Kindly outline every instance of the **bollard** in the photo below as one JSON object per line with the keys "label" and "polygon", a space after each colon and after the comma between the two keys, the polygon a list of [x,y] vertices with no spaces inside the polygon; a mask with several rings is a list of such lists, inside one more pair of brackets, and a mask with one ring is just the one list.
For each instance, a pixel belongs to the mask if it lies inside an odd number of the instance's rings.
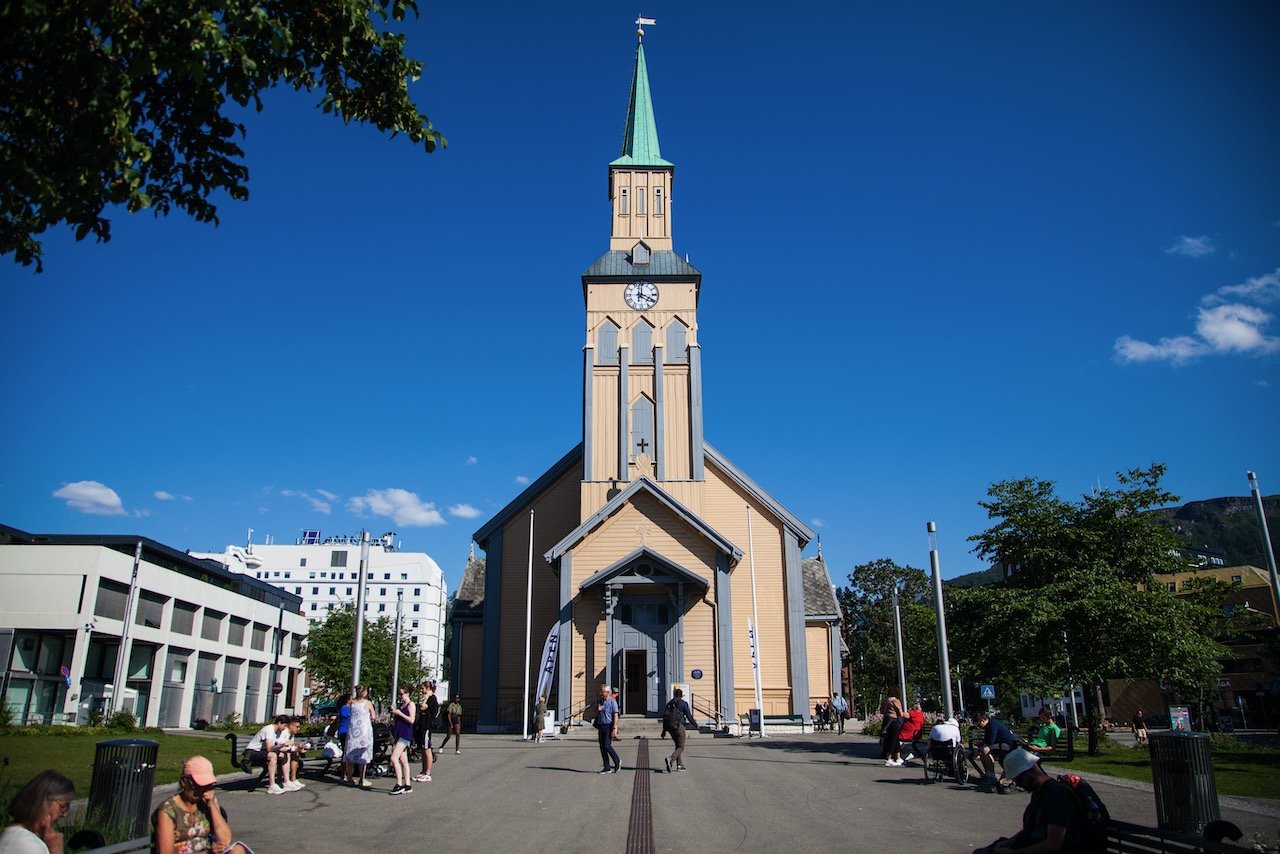
{"label": "bollard", "polygon": [[148,835],[151,802],[159,744],[152,740],[123,738],[97,742],[88,802],[88,813],[105,828],[119,827],[128,832],[128,838],[137,838]]}
{"label": "bollard", "polygon": [[1149,737],[1152,773],[1157,811],[1157,824],[1162,829],[1199,835],[1207,823],[1221,818],[1215,779],[1212,766],[1209,735],[1173,730],[1166,733],[1152,733]]}

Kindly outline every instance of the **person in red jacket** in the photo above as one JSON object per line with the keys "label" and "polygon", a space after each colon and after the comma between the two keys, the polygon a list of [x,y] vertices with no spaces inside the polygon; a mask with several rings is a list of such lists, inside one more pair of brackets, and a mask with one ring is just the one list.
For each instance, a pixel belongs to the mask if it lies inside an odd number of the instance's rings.
{"label": "person in red jacket", "polygon": [[[899,735],[900,743],[910,743],[915,741],[923,728],[925,717],[920,703],[915,703],[904,717]],[[902,758],[904,762],[909,762],[913,757],[913,752],[910,748],[902,752]]]}

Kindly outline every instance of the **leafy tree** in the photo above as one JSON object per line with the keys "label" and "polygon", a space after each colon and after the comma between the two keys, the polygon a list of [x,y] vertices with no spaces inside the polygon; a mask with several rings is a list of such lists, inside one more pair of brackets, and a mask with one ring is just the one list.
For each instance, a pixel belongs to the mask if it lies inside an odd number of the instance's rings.
{"label": "leafy tree", "polygon": [[16,261],[42,269],[40,236],[48,227],[66,222],[80,240],[92,233],[100,243],[110,238],[110,223],[102,214],[107,204],[167,214],[175,207],[202,222],[218,222],[212,197],[220,190],[236,201],[246,199],[248,172],[234,138],[246,129],[225,115],[228,101],[262,110],[262,93],[278,84],[321,93],[319,105],[326,113],[404,135],[428,152],[447,143],[411,99],[407,84],[420,76],[422,63],[404,55],[405,36],[379,28],[417,12],[416,0],[315,0],[303,3],[269,0],[253,3],[230,3],[213,0],[15,0],[0,4],[0,159],[4,175],[0,191],[0,254],[14,253]]}
{"label": "leafy tree", "polygon": [[1097,723],[1092,689],[1108,678],[1154,678],[1176,690],[1189,692],[1214,677],[1225,650],[1212,639],[1214,621],[1220,614],[1202,603],[1173,597],[1163,585],[1154,583],[1155,574],[1181,569],[1176,538],[1148,509],[1178,500],[1159,485],[1166,468],[1158,464],[1117,474],[1119,488],[1093,491],[1074,503],[1057,497],[1054,483],[1031,478],[995,483],[988,491],[991,500],[981,504],[998,523],[973,538],[976,553],[1011,570],[1005,586],[958,590],[950,594],[948,618],[953,651],[960,650],[967,671],[1015,676],[1024,687],[1046,691],[1072,684],[1083,685],[1091,753],[1097,750]]}
{"label": "leafy tree", "polygon": [[[341,608],[330,612],[323,622],[312,625],[308,635],[304,657],[306,668],[314,680],[314,690],[319,698],[333,699],[350,690],[351,686],[356,615],[354,605],[348,603]],[[392,685],[395,642],[395,628],[392,620],[384,616],[375,621],[364,621],[360,681],[370,687],[370,696],[375,702],[384,703],[392,698]],[[430,676],[430,669],[420,662],[415,637],[402,632],[399,675],[400,684],[414,686]]]}
{"label": "leafy tree", "polygon": [[899,588],[899,604],[902,615],[904,657],[908,683],[906,701],[912,698],[911,684],[921,685],[925,691],[936,692],[938,683],[935,622],[928,578],[922,569],[899,565],[889,558],[882,558],[854,567],[850,574],[848,587],[837,587],[836,595],[844,616],[843,633],[854,678],[855,697],[861,693],[865,702],[879,705],[877,698],[898,687],[897,659],[892,600],[894,585]]}

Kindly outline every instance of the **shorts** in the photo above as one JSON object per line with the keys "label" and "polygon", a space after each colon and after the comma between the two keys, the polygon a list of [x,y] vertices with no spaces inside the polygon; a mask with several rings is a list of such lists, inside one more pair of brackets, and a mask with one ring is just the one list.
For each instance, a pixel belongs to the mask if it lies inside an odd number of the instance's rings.
{"label": "shorts", "polygon": [[419,746],[425,749],[430,749],[433,747],[432,742],[432,734],[429,728],[419,736],[418,741]]}
{"label": "shorts", "polygon": [[411,745],[411,739],[400,737],[397,740],[397,746],[407,747]]}
{"label": "shorts", "polygon": [[266,766],[268,759],[268,755],[266,751],[262,750],[249,750],[248,754],[251,764]]}

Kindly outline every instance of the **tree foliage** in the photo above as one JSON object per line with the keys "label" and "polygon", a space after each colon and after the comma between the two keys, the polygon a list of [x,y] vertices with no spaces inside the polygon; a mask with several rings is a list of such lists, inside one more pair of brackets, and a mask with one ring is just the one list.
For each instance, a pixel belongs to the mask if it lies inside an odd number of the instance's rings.
{"label": "tree foliage", "polygon": [[936,692],[939,681],[934,611],[928,577],[922,569],[899,565],[888,557],[855,566],[850,574],[848,586],[836,588],[836,594],[844,619],[842,630],[854,676],[854,689],[869,704],[878,704],[877,697],[898,688],[897,659],[892,600],[894,585],[898,588],[902,621],[904,656],[908,685],[906,692],[909,700],[915,697],[914,685],[926,692]]}
{"label": "tree foliage", "polygon": [[420,77],[422,63],[404,55],[405,37],[384,27],[417,12],[415,0],[261,0],[252,4],[205,0],[16,0],[0,4],[0,161],[4,164],[0,197],[0,254],[14,253],[15,261],[42,269],[40,235],[51,226],[66,222],[80,240],[91,234],[101,243],[110,237],[110,222],[101,214],[108,204],[165,214],[176,208],[203,222],[218,222],[212,196],[220,191],[237,200],[247,199],[248,172],[235,137],[244,137],[245,127],[227,116],[228,101],[262,110],[262,93],[278,84],[321,93],[320,108],[348,122],[370,123],[383,132],[402,133],[429,153],[446,142],[411,99],[407,85]]}
{"label": "tree foliage", "polygon": [[[1069,684],[1095,686],[1110,678],[1153,678],[1176,691],[1192,692],[1216,676],[1224,649],[1212,639],[1220,609],[1209,600],[1177,598],[1154,579],[1158,573],[1184,569],[1177,552],[1178,541],[1149,509],[1178,500],[1159,485],[1165,469],[1159,465],[1118,473],[1118,488],[1092,491],[1073,503],[1057,496],[1054,483],[1030,478],[993,484],[983,505],[997,524],[972,538],[978,554],[1012,570],[1006,585],[953,591],[948,601],[952,647],[971,673],[1014,675],[1027,690],[1060,690]],[[1088,713],[1091,748],[1096,739],[1095,720]],[[1092,691],[1085,691],[1087,713],[1091,711]]]}
{"label": "tree foliage", "polygon": [[[313,689],[318,697],[328,699],[336,698],[351,689],[355,626],[355,607],[348,603],[341,608],[330,612],[323,622],[312,625],[308,635],[304,657],[306,669],[313,679]],[[393,620],[384,616],[375,621],[365,621],[362,641],[360,682],[369,686],[371,699],[384,705],[392,698],[393,665],[395,658],[395,629]],[[433,674],[420,662],[415,637],[402,632],[399,675],[400,685],[416,686]]]}

